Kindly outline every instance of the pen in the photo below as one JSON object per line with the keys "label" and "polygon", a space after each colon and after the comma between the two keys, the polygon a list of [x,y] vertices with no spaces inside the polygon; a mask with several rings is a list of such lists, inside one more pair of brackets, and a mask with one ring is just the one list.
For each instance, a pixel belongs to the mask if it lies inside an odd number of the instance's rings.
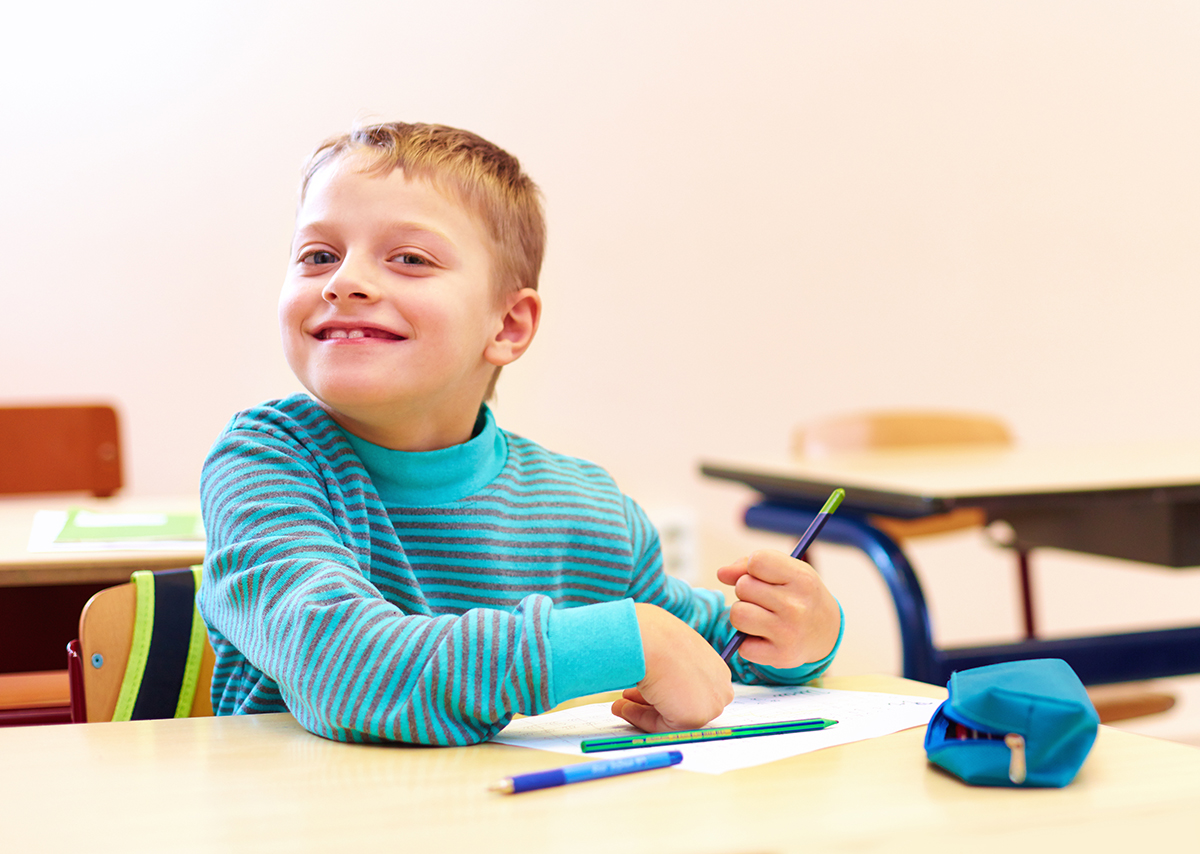
{"label": "pen", "polygon": [[672,766],[682,761],[682,752],[675,750],[572,765],[561,768],[504,778],[488,788],[493,791],[509,794],[558,786],[567,784]]}
{"label": "pen", "polygon": [[669,732],[586,740],[581,743],[581,750],[585,753],[693,742],[731,739],[809,731],[822,730],[837,723],[834,719],[814,718],[810,719],[728,727],[720,727],[686,731]]}
{"label": "pen", "polygon": [[[837,488],[831,494],[813,521],[804,533],[790,556],[798,559],[804,554],[820,532],[829,516],[837,509],[845,495],[843,488]],[[738,649],[747,636],[738,630],[721,652],[722,659],[727,663],[731,657]]]}

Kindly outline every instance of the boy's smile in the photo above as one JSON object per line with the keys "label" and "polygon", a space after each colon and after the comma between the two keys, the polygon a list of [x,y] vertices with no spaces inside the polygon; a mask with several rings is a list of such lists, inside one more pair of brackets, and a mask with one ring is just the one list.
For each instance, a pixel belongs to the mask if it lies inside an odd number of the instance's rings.
{"label": "boy's smile", "polygon": [[492,245],[479,221],[454,195],[396,169],[384,175],[365,171],[362,155],[352,154],[324,166],[313,177],[299,211],[290,264],[278,310],[285,353],[294,374],[344,428],[372,442],[401,450],[429,450],[467,440],[495,368],[517,357],[496,341],[504,339],[514,297],[500,297],[491,280]]}

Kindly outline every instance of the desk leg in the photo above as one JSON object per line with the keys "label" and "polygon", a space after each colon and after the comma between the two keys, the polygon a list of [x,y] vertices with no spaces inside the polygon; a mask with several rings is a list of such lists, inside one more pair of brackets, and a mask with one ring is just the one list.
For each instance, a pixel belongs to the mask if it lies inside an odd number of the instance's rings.
{"label": "desk leg", "polygon": [[[933,644],[929,617],[920,585],[909,561],[895,541],[873,526],[863,517],[842,510],[829,518],[820,536],[823,541],[858,548],[870,558],[884,578],[895,605],[902,642],[903,675],[907,678],[934,684],[944,684],[948,677]],[[744,516],[748,527],[796,535],[802,534],[820,509],[766,501],[750,507]]]}

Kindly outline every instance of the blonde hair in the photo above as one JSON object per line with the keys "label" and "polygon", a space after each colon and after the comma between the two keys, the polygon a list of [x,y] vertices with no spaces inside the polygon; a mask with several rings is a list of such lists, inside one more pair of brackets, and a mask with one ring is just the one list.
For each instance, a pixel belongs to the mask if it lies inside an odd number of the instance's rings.
{"label": "blonde hair", "polygon": [[517,159],[494,144],[469,131],[433,124],[392,122],[363,126],[328,140],[318,147],[304,167],[301,188],[301,202],[316,171],[345,154],[363,152],[371,159],[366,171],[385,175],[398,167],[408,176],[426,179],[443,191],[452,191],[478,216],[493,244],[493,283],[499,295],[522,288],[537,288],[546,239],[546,230],[539,189],[522,170]]}

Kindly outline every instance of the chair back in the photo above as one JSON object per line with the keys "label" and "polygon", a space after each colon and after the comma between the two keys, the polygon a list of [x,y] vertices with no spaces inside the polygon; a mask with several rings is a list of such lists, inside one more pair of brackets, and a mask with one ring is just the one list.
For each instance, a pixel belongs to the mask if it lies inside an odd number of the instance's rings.
{"label": "chair back", "polygon": [[912,448],[925,446],[970,445],[1010,446],[1014,441],[1006,424],[996,417],[984,414],[925,410],[884,410],[831,417],[801,427],[793,435],[793,454],[797,457],[817,458],[840,453],[892,448]]}
{"label": "chair back", "polygon": [[131,582],[99,591],[83,608],[77,654],[70,656],[73,721],[79,722],[129,720],[213,715],[209,688],[215,659],[203,622],[194,604],[200,577],[200,566],[186,569],[134,573]]}
{"label": "chair back", "polygon": [[84,491],[103,497],[114,494],[122,485],[120,444],[116,412],[110,405],[83,406],[0,407],[0,494],[15,494]]}

